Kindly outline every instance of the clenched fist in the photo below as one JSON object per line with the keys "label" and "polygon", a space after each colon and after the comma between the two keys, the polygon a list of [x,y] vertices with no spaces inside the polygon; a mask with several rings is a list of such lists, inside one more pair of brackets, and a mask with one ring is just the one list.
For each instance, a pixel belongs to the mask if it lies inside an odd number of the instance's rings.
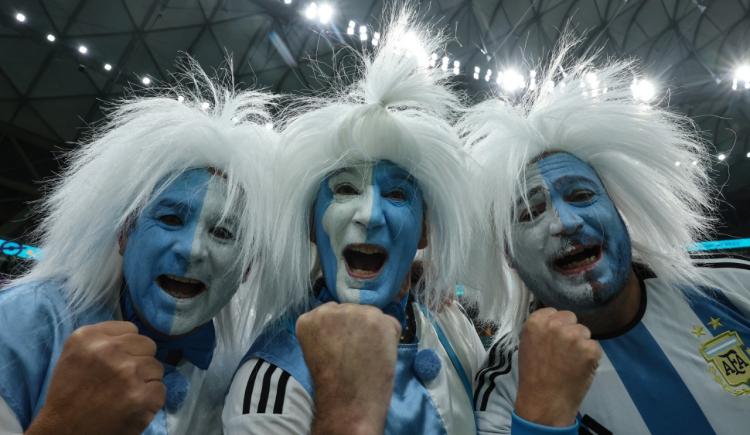
{"label": "clenched fist", "polygon": [[544,308],[533,312],[525,323],[520,339],[518,359],[519,369],[519,384],[515,407],[516,414],[529,421],[549,426],[568,426],[574,423],[578,409],[592,382],[602,351],[598,343],[591,339],[591,331],[585,326],[577,323],[576,315],[569,311],[558,311],[553,308]]}
{"label": "clenched fist", "polygon": [[163,368],[160,362],[154,358],[156,346],[152,340],[139,334],[135,325],[129,322],[110,321],[78,328],[67,340],[53,373],[45,404],[26,434],[140,434],[148,425],[164,403],[166,391],[162,382]]}
{"label": "clenched fist", "polygon": [[315,387],[315,419],[313,423],[313,433],[340,434],[382,434],[392,392],[401,326],[396,319],[371,306],[351,304],[339,304],[330,302],[300,316],[296,326],[297,336]]}

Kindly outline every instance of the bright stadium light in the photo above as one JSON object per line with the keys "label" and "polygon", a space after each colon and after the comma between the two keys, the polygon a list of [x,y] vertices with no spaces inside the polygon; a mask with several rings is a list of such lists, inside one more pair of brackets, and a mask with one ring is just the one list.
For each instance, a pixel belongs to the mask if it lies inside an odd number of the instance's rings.
{"label": "bright stadium light", "polygon": [[726,155],[723,153],[719,153],[717,157],[719,161],[722,161],[726,159]]}
{"label": "bright stadium light", "polygon": [[105,63],[103,66],[104,70],[109,71],[113,70],[112,69],[112,65],[108,63]]}
{"label": "bright stadium light", "polygon": [[148,76],[144,76],[141,80],[142,84],[146,86],[149,86],[151,84],[151,80]]}
{"label": "bright stadium light", "polygon": [[453,74],[455,75],[459,75],[460,73],[460,61],[456,60],[453,63]]}
{"label": "bright stadium light", "polygon": [[46,35],[46,39],[50,42],[54,42],[56,41],[56,37],[55,35],[50,33]]}
{"label": "bright stadium light", "polygon": [[305,10],[305,16],[306,18],[311,20],[315,19],[318,15],[318,9],[317,4],[314,2],[309,4]]}
{"label": "bright stadium light", "polygon": [[442,62],[441,67],[442,71],[446,72],[448,71],[449,59],[446,55],[442,58]]}
{"label": "bright stadium light", "polygon": [[750,89],[750,65],[746,64],[742,64],[735,69],[734,74],[732,86],[733,91],[738,89],[738,83],[742,83],[745,89]]}
{"label": "bright stadium light", "polygon": [[78,50],[79,53],[83,54],[87,54],[88,52],[88,48],[84,45],[79,45]]}
{"label": "bright stadium light", "polygon": [[644,79],[634,79],[633,83],[631,86],[631,90],[635,99],[639,101],[644,103],[648,103],[654,99],[656,95],[656,89],[654,85],[650,80]]}
{"label": "bright stadium light", "polygon": [[521,89],[525,86],[525,80],[522,74],[520,74],[516,69],[511,68],[503,71],[502,75],[498,74],[498,78],[502,88],[507,92],[514,92]]}
{"label": "bright stadium light", "polygon": [[334,11],[330,4],[324,3],[318,9],[318,18],[321,24],[326,24],[330,23],[332,18],[334,14]]}
{"label": "bright stadium light", "polygon": [[18,12],[17,14],[16,12],[15,19],[19,22],[24,23],[27,19],[24,13]]}

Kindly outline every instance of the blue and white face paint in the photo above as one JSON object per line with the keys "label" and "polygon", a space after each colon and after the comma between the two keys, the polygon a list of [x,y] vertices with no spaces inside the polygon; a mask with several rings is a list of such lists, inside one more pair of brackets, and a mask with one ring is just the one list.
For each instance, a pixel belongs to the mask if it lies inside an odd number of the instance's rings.
{"label": "blue and white face paint", "polygon": [[207,169],[193,169],[180,175],[146,206],[127,236],[123,257],[123,274],[133,304],[140,318],[157,331],[167,335],[179,335],[187,333],[211,320],[231,298],[241,282],[243,270],[236,258],[236,245],[237,221],[231,214],[222,219],[227,193],[226,181],[220,176],[214,175]]}
{"label": "blue and white face paint", "polygon": [[327,287],[337,301],[371,305],[383,308],[397,296],[411,267],[422,235],[423,217],[423,196],[416,182],[407,171],[388,161],[382,160],[375,163],[370,163],[349,167],[331,174],[321,182],[314,208],[314,229],[317,247]]}
{"label": "blue and white face paint", "polygon": [[513,246],[512,264],[531,291],[547,306],[579,312],[596,308],[606,303],[622,291],[629,275],[631,263],[631,246],[628,231],[617,210],[593,168],[573,155],[566,153],[555,153],[527,166],[526,183],[528,190],[529,207],[522,203],[517,205],[518,213],[512,230]]}

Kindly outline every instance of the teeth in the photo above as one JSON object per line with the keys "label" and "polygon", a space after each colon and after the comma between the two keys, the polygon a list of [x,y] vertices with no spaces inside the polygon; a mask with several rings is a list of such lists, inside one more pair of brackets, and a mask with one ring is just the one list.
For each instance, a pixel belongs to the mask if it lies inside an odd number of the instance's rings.
{"label": "teeth", "polygon": [[189,284],[200,284],[202,283],[198,280],[193,279],[189,278],[175,276],[171,275],[167,275],[168,278],[175,281],[182,283]]}
{"label": "teeth", "polygon": [[570,263],[566,266],[566,269],[572,269],[589,264],[593,263],[597,257],[593,256],[592,256],[581,260]]}
{"label": "teeth", "polygon": [[361,245],[354,247],[350,248],[350,249],[366,254],[374,254],[382,252],[382,249],[379,247],[371,245]]}

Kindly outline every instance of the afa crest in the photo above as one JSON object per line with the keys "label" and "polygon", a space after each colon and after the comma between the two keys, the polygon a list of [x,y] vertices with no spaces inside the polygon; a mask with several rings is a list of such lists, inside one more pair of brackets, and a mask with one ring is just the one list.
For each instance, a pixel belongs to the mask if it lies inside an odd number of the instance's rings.
{"label": "afa crest", "polygon": [[729,392],[737,396],[741,395],[750,394],[750,357],[741,338],[736,331],[726,331],[706,342],[701,346],[700,351],[705,360],[709,363],[709,369],[714,374],[714,378]]}

